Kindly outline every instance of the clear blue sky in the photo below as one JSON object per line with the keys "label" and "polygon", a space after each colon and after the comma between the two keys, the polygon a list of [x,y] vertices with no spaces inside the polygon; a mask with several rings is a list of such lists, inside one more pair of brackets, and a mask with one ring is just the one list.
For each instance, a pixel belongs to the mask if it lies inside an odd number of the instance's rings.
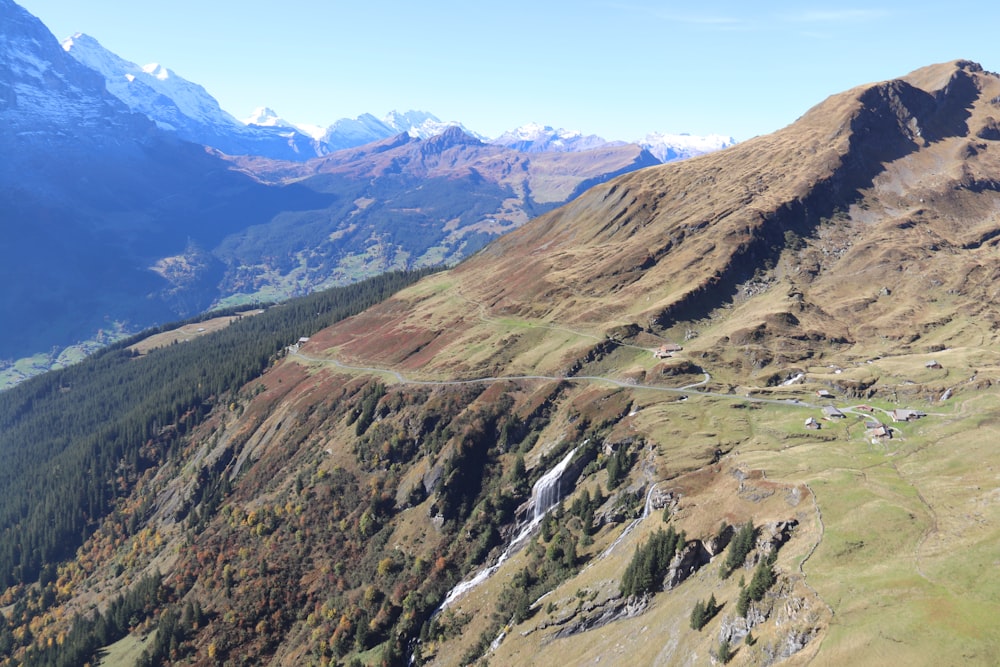
{"label": "clear blue sky", "polygon": [[582,0],[378,2],[334,0],[16,0],[45,23],[58,39],[85,31],[120,56],[141,65],[155,61],[204,86],[225,109],[240,119],[264,104],[292,122],[326,125],[341,117],[420,109],[492,137],[529,121],[632,141],[651,131],[728,134],[742,140],[782,128],[830,94],[858,85],[900,76],[923,65],[965,57],[991,70],[1000,70],[1000,4],[981,2],[870,1],[845,5],[841,2],[699,3]]}

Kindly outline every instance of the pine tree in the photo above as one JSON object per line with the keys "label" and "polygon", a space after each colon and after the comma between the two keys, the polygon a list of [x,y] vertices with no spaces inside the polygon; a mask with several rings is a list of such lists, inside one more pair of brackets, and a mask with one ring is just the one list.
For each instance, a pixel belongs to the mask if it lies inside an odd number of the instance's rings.
{"label": "pine tree", "polygon": [[704,603],[699,599],[692,610],[690,621],[691,628],[695,630],[701,630],[704,626],[706,622],[706,612]]}
{"label": "pine tree", "polygon": [[717,654],[718,660],[724,664],[728,664],[731,660],[733,656],[733,652],[730,643],[728,639],[723,639],[720,643]]}
{"label": "pine tree", "polygon": [[729,544],[726,557],[721,569],[720,573],[723,579],[727,579],[735,569],[742,567],[747,555],[749,554],[753,547],[756,534],[752,521],[749,521],[739,528]]}

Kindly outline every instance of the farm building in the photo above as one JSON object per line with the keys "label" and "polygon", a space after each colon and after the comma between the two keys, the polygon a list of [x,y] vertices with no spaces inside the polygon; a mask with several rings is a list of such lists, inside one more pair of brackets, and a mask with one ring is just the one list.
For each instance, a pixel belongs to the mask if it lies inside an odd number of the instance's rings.
{"label": "farm building", "polygon": [[678,352],[683,350],[683,347],[674,343],[668,343],[660,346],[654,353],[654,357],[659,358],[670,358],[674,352]]}
{"label": "farm building", "polygon": [[909,421],[913,421],[922,417],[926,416],[926,413],[910,409],[900,409],[898,408],[891,411],[891,415],[896,422]]}
{"label": "farm building", "polygon": [[891,430],[888,426],[879,423],[876,427],[866,430],[866,435],[870,438],[887,438],[891,439],[892,435]]}
{"label": "farm building", "polygon": [[832,420],[837,419],[841,419],[846,417],[846,415],[834,406],[824,406],[822,410],[826,418]]}

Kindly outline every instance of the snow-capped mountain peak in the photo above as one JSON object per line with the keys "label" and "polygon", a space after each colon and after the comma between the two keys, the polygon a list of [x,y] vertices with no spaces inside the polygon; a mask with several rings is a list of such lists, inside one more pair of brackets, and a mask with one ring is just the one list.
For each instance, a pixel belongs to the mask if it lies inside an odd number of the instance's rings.
{"label": "snow-capped mountain peak", "polygon": [[165,81],[173,76],[173,72],[157,63],[151,63],[142,67],[142,70],[146,73],[161,81]]}
{"label": "snow-capped mountain peak", "polygon": [[530,141],[537,141],[542,139],[555,140],[561,140],[570,139],[582,136],[582,133],[574,130],[556,129],[551,126],[533,122],[521,126],[506,134],[515,136],[521,140]]}
{"label": "snow-capped mountain peak", "polygon": [[353,119],[341,118],[328,127],[321,140],[332,150],[349,148],[384,139],[404,133],[415,138],[427,139],[441,134],[451,127],[458,127],[465,133],[480,139],[485,139],[480,135],[469,130],[457,121],[442,121],[431,113],[411,110],[403,113],[391,111],[380,120],[368,112]]}
{"label": "snow-capped mountain peak", "polygon": [[243,123],[247,125],[254,125],[268,127],[292,127],[292,125],[283,119],[272,109],[268,107],[262,106],[255,109],[248,118],[244,119]]}
{"label": "snow-capped mountain peak", "polygon": [[313,139],[301,133],[290,123],[279,124],[277,115],[270,111],[271,120],[247,126],[222,109],[217,101],[201,86],[185,79],[161,64],[153,63],[141,67],[123,59],[106,49],[94,38],[79,33],[63,41],[63,49],[77,61],[104,76],[107,90],[134,111],[149,117],[162,128],[174,132],[183,139],[213,147],[230,154],[261,154],[284,159],[303,159],[316,155]]}
{"label": "snow-capped mountain peak", "polygon": [[6,127],[16,126],[45,134],[58,126],[70,127],[88,125],[99,119],[121,114],[124,109],[106,90],[100,75],[65,55],[58,42],[40,21],[14,2],[0,0],[0,106],[0,114]]}
{"label": "snow-capped mountain peak", "polygon": [[397,133],[408,133],[411,137],[425,139],[439,135],[452,127],[458,127],[465,133],[480,139],[486,139],[480,135],[466,128],[459,121],[442,121],[437,117],[429,112],[413,110],[402,113],[392,110],[381,121]]}
{"label": "snow-capped mountain peak", "polygon": [[561,152],[582,151],[610,144],[620,144],[624,142],[610,142],[603,138],[596,135],[585,135],[581,132],[574,130],[558,129],[535,122],[531,122],[509,131],[489,142],[526,152],[556,151]]}
{"label": "snow-capped mountain peak", "polygon": [[685,158],[716,151],[736,144],[734,137],[715,134],[701,136],[684,133],[676,134],[655,132],[647,134],[643,139],[636,142],[648,150],[659,159],[664,162]]}
{"label": "snow-capped mountain peak", "polygon": [[[429,139],[454,127],[485,142],[527,152],[577,152],[626,143],[535,122],[527,123],[492,140],[467,128],[457,121],[443,121],[427,111],[391,111],[380,119],[366,113],[352,119],[342,118],[326,128],[293,123],[282,118],[272,108],[261,106],[242,122],[222,110],[218,103],[203,87],[186,80],[157,62],[140,67],[108,51],[95,38],[79,33],[62,42],[63,49],[81,63],[104,77],[108,91],[135,111],[146,115],[162,128],[175,132],[184,139],[211,146],[232,154],[259,154],[286,159],[303,159],[346,148],[351,148],[405,133],[414,138]],[[636,142],[664,162],[718,150],[735,143],[732,138],[720,135],[697,136],[654,132]]]}
{"label": "snow-capped mountain peak", "polygon": [[231,127],[239,122],[223,110],[216,100],[201,86],[186,80],[158,63],[154,63],[141,67],[120,57],[104,48],[96,39],[80,32],[62,42],[63,49],[78,61],[103,75],[107,83],[108,91],[123,101],[131,108],[148,116],[164,128],[175,130],[189,124],[191,120],[204,125]]}

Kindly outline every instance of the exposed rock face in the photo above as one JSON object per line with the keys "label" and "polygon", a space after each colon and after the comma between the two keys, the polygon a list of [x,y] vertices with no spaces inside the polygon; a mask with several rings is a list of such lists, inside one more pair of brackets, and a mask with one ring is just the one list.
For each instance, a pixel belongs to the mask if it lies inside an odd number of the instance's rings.
{"label": "exposed rock face", "polygon": [[743,641],[748,634],[756,627],[767,621],[767,615],[755,604],[748,609],[746,617],[726,615],[721,622],[718,636],[720,641],[728,640],[732,646]]}
{"label": "exposed rock face", "polygon": [[735,533],[735,529],[732,525],[728,525],[717,535],[711,538],[705,543],[705,547],[710,557],[714,557],[723,551],[727,547]]}
{"label": "exposed rock face", "polygon": [[562,627],[546,639],[546,641],[573,636],[585,631],[601,627],[617,620],[636,616],[644,612],[649,605],[649,600],[648,596],[636,597],[630,597],[624,598],[613,598],[602,604],[587,603],[568,617],[557,622]]}
{"label": "exposed rock face", "polygon": [[774,522],[766,524],[760,528],[759,535],[757,542],[757,551],[760,555],[763,558],[775,553],[790,539],[793,532],[798,523],[796,519],[788,519],[790,520]]}
{"label": "exposed rock face", "polygon": [[684,581],[696,571],[711,560],[711,555],[700,540],[692,540],[687,543],[684,548],[675,555],[670,564],[663,586],[664,590],[671,590]]}

